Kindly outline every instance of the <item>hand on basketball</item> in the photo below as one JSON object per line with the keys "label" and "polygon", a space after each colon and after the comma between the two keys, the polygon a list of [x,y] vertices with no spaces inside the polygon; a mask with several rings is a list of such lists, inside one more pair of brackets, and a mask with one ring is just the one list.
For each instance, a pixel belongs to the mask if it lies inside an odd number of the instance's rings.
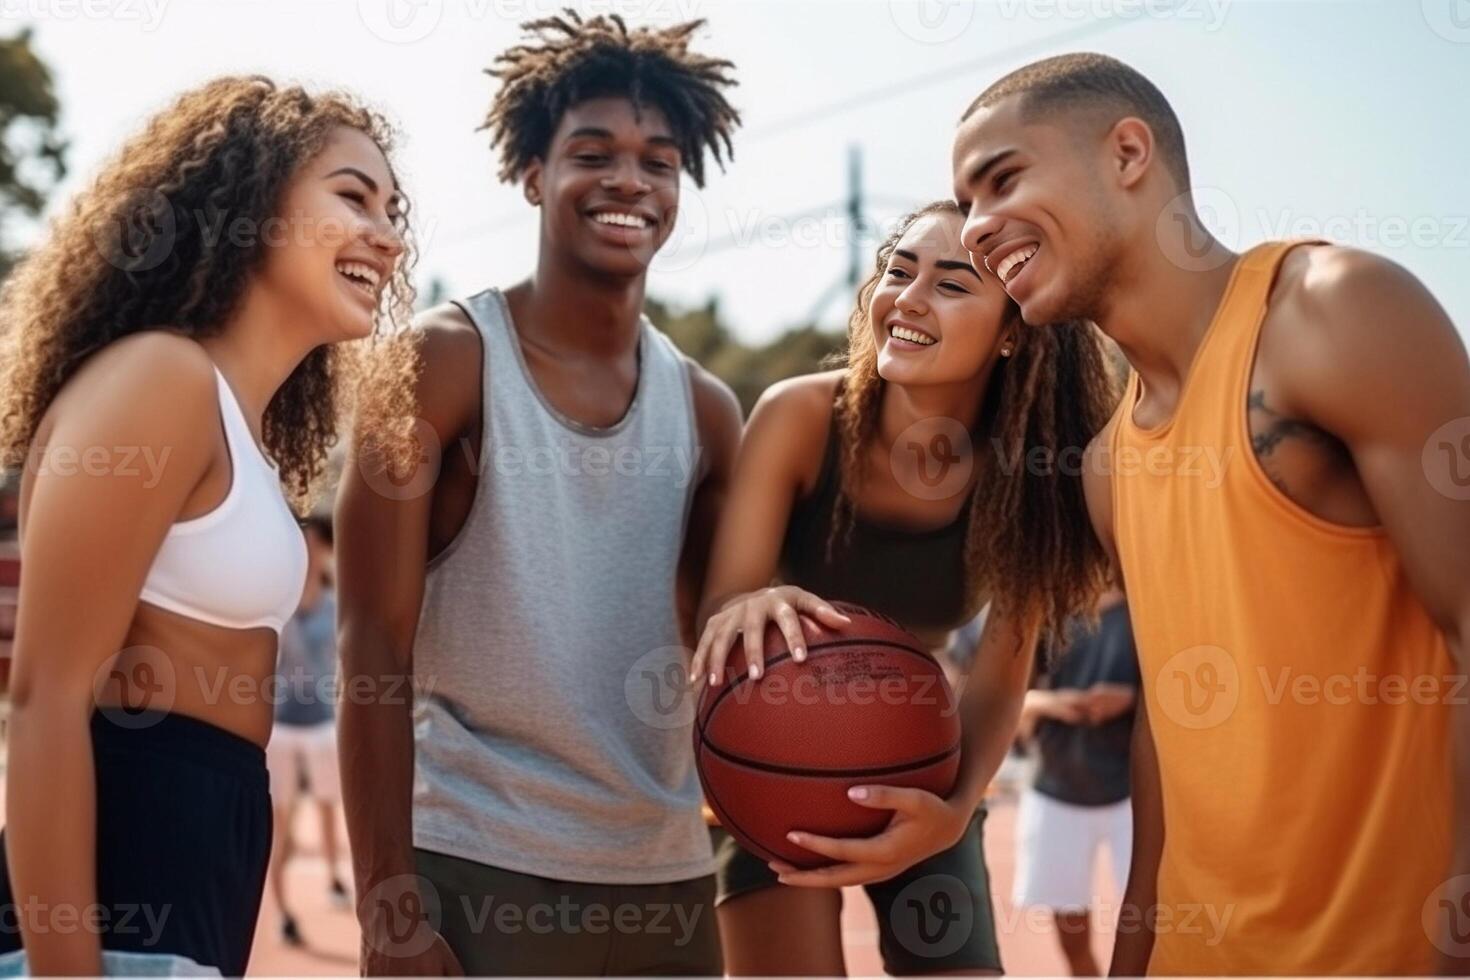
{"label": "hand on basketball", "polygon": [[973,815],[973,808],[919,789],[878,786],[867,786],[850,789],[848,796],[861,805],[895,812],[885,831],[870,838],[831,838],[794,830],[788,837],[792,843],[842,863],[805,871],[779,860],[769,863],[783,884],[804,887],[835,888],[887,880],[931,856],[949,848],[961,839]]}
{"label": "hand on basketball", "polygon": [[805,660],[807,651],[803,620],[809,617],[832,628],[850,625],[850,618],[819,597],[793,586],[778,586],[747,593],[731,599],[707,622],[691,664],[689,680],[696,684],[703,675],[713,687],[724,678],[725,665],[738,633],[743,639],[743,647],[750,675],[753,679],[761,677],[764,667],[764,638],[768,621],[777,624],[794,659],[799,662]]}

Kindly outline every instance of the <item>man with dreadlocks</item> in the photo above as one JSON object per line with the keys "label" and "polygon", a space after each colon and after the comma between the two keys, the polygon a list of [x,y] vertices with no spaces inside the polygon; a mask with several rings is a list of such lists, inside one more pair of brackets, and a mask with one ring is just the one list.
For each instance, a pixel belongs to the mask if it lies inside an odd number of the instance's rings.
{"label": "man with dreadlocks", "polygon": [[688,49],[697,21],[663,29],[629,28],[618,18],[569,14],[526,24],[529,39],[501,54],[488,72],[502,82],[485,125],[502,157],[501,179],[517,183],[540,216],[538,259],[530,278],[502,291],[492,288],[430,310],[420,318],[419,431],[425,446],[444,447],[389,484],[361,451],[339,497],[343,681],[413,676],[421,693],[414,718],[404,697],[349,698],[340,713],[343,775],[368,973],[579,974],[716,974],[721,966],[713,903],[713,862],[688,735],[687,702],[675,702],[709,546],[740,433],[740,410],[728,388],[685,358],[642,316],[648,265],[674,226],[682,170],[702,186],[706,153],[723,165],[739,116],[726,99],[732,65]]}

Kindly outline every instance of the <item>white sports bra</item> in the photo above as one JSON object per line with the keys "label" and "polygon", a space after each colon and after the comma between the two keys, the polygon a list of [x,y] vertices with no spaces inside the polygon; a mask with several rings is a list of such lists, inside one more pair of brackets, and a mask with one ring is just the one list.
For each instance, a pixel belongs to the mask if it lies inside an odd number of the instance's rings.
{"label": "white sports bra", "polygon": [[240,406],[222,373],[216,368],[220,412],[231,462],[231,483],[225,499],[209,513],[173,524],[161,545],[140,594],[141,600],[169,611],[219,626],[238,629],[269,627],[279,632],[295,611],[304,589],[308,561],[304,536],[282,493],[278,472],[257,445]]}

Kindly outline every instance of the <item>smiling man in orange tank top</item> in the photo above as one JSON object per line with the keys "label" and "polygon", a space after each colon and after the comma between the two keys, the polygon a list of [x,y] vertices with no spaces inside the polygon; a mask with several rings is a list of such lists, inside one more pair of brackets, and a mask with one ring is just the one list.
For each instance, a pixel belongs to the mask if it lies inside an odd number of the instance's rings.
{"label": "smiling man in orange tank top", "polygon": [[1196,215],[1180,124],[1164,96],[1138,72],[1108,57],[1082,54],[1039,61],[994,83],[965,112],[953,148],[955,194],[969,215],[964,235],[976,265],[999,277],[1030,325],[1090,317],[1121,346],[1135,372],[1114,419],[1086,451],[1084,480],[1095,529],[1121,568],[1133,614],[1143,685],[1134,749],[1135,846],[1111,972],[1115,974],[1383,974],[1463,972],[1470,966],[1470,742],[1464,667],[1470,631],[1470,369],[1462,340],[1440,306],[1411,274],[1380,257],[1320,243],[1266,243],[1237,256],[1209,235]]}

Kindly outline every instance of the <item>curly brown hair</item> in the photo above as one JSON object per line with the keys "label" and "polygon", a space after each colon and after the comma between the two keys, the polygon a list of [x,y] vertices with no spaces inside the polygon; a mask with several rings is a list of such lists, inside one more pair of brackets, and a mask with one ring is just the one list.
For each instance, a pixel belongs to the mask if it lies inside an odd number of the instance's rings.
{"label": "curly brown hair", "polygon": [[569,8],[561,15],[527,22],[521,26],[531,40],[505,50],[485,72],[503,82],[481,128],[491,131],[491,145],[502,150],[501,181],[515,182],[532,160],[544,157],[563,114],[571,106],[593,98],[614,95],[657,107],[669,121],[686,170],[698,187],[704,184],[704,155],[707,150],[721,166],[732,153],[731,135],[741,119],[722,91],[735,83],[729,73],[734,64],[689,51],[689,39],[705,22],[699,19],[664,28],[641,27],[630,30],[619,15],[597,16],[586,20]]}
{"label": "curly brown hair", "polygon": [[[221,77],[183,94],[130,139],[53,224],[46,239],[29,253],[0,289],[0,466],[25,459],[48,405],[85,359],[116,339],[142,330],[163,328],[197,338],[216,333],[236,308],[265,254],[265,236],[220,234],[222,227],[261,228],[274,218],[292,175],[323,148],[335,127],[346,126],[365,132],[388,156],[394,139],[386,119],[341,91],[315,94],[258,76]],[[274,394],[263,419],[263,440],[297,509],[307,509],[347,411],[355,407],[366,424],[393,428],[412,416],[413,348],[400,340],[414,298],[409,276],[414,254],[404,200],[395,220],[407,248],[391,278],[369,339],[315,348]]]}
{"label": "curly brown hair", "polygon": [[[1064,638],[1069,618],[1090,615],[1107,580],[1108,561],[1087,514],[1081,477],[1082,451],[1106,423],[1119,398],[1119,385],[1100,331],[1087,322],[1017,329],[1013,353],[994,367],[972,438],[977,477],[970,499],[966,567],[973,612],[989,600],[994,610],[1017,619],[1025,632],[1056,643]],[[874,273],[862,284],[849,323],[848,347],[839,357],[847,372],[835,406],[842,443],[842,494],[834,514],[829,549],[847,538],[856,515],[854,497],[862,479],[864,455],[876,435],[885,384],[878,372],[878,353],[869,311],[873,295],[903,234],[919,219],[930,214],[962,214],[952,201],[936,201],[905,215],[877,250]],[[1007,326],[1020,326],[1019,310],[1011,302]]]}

